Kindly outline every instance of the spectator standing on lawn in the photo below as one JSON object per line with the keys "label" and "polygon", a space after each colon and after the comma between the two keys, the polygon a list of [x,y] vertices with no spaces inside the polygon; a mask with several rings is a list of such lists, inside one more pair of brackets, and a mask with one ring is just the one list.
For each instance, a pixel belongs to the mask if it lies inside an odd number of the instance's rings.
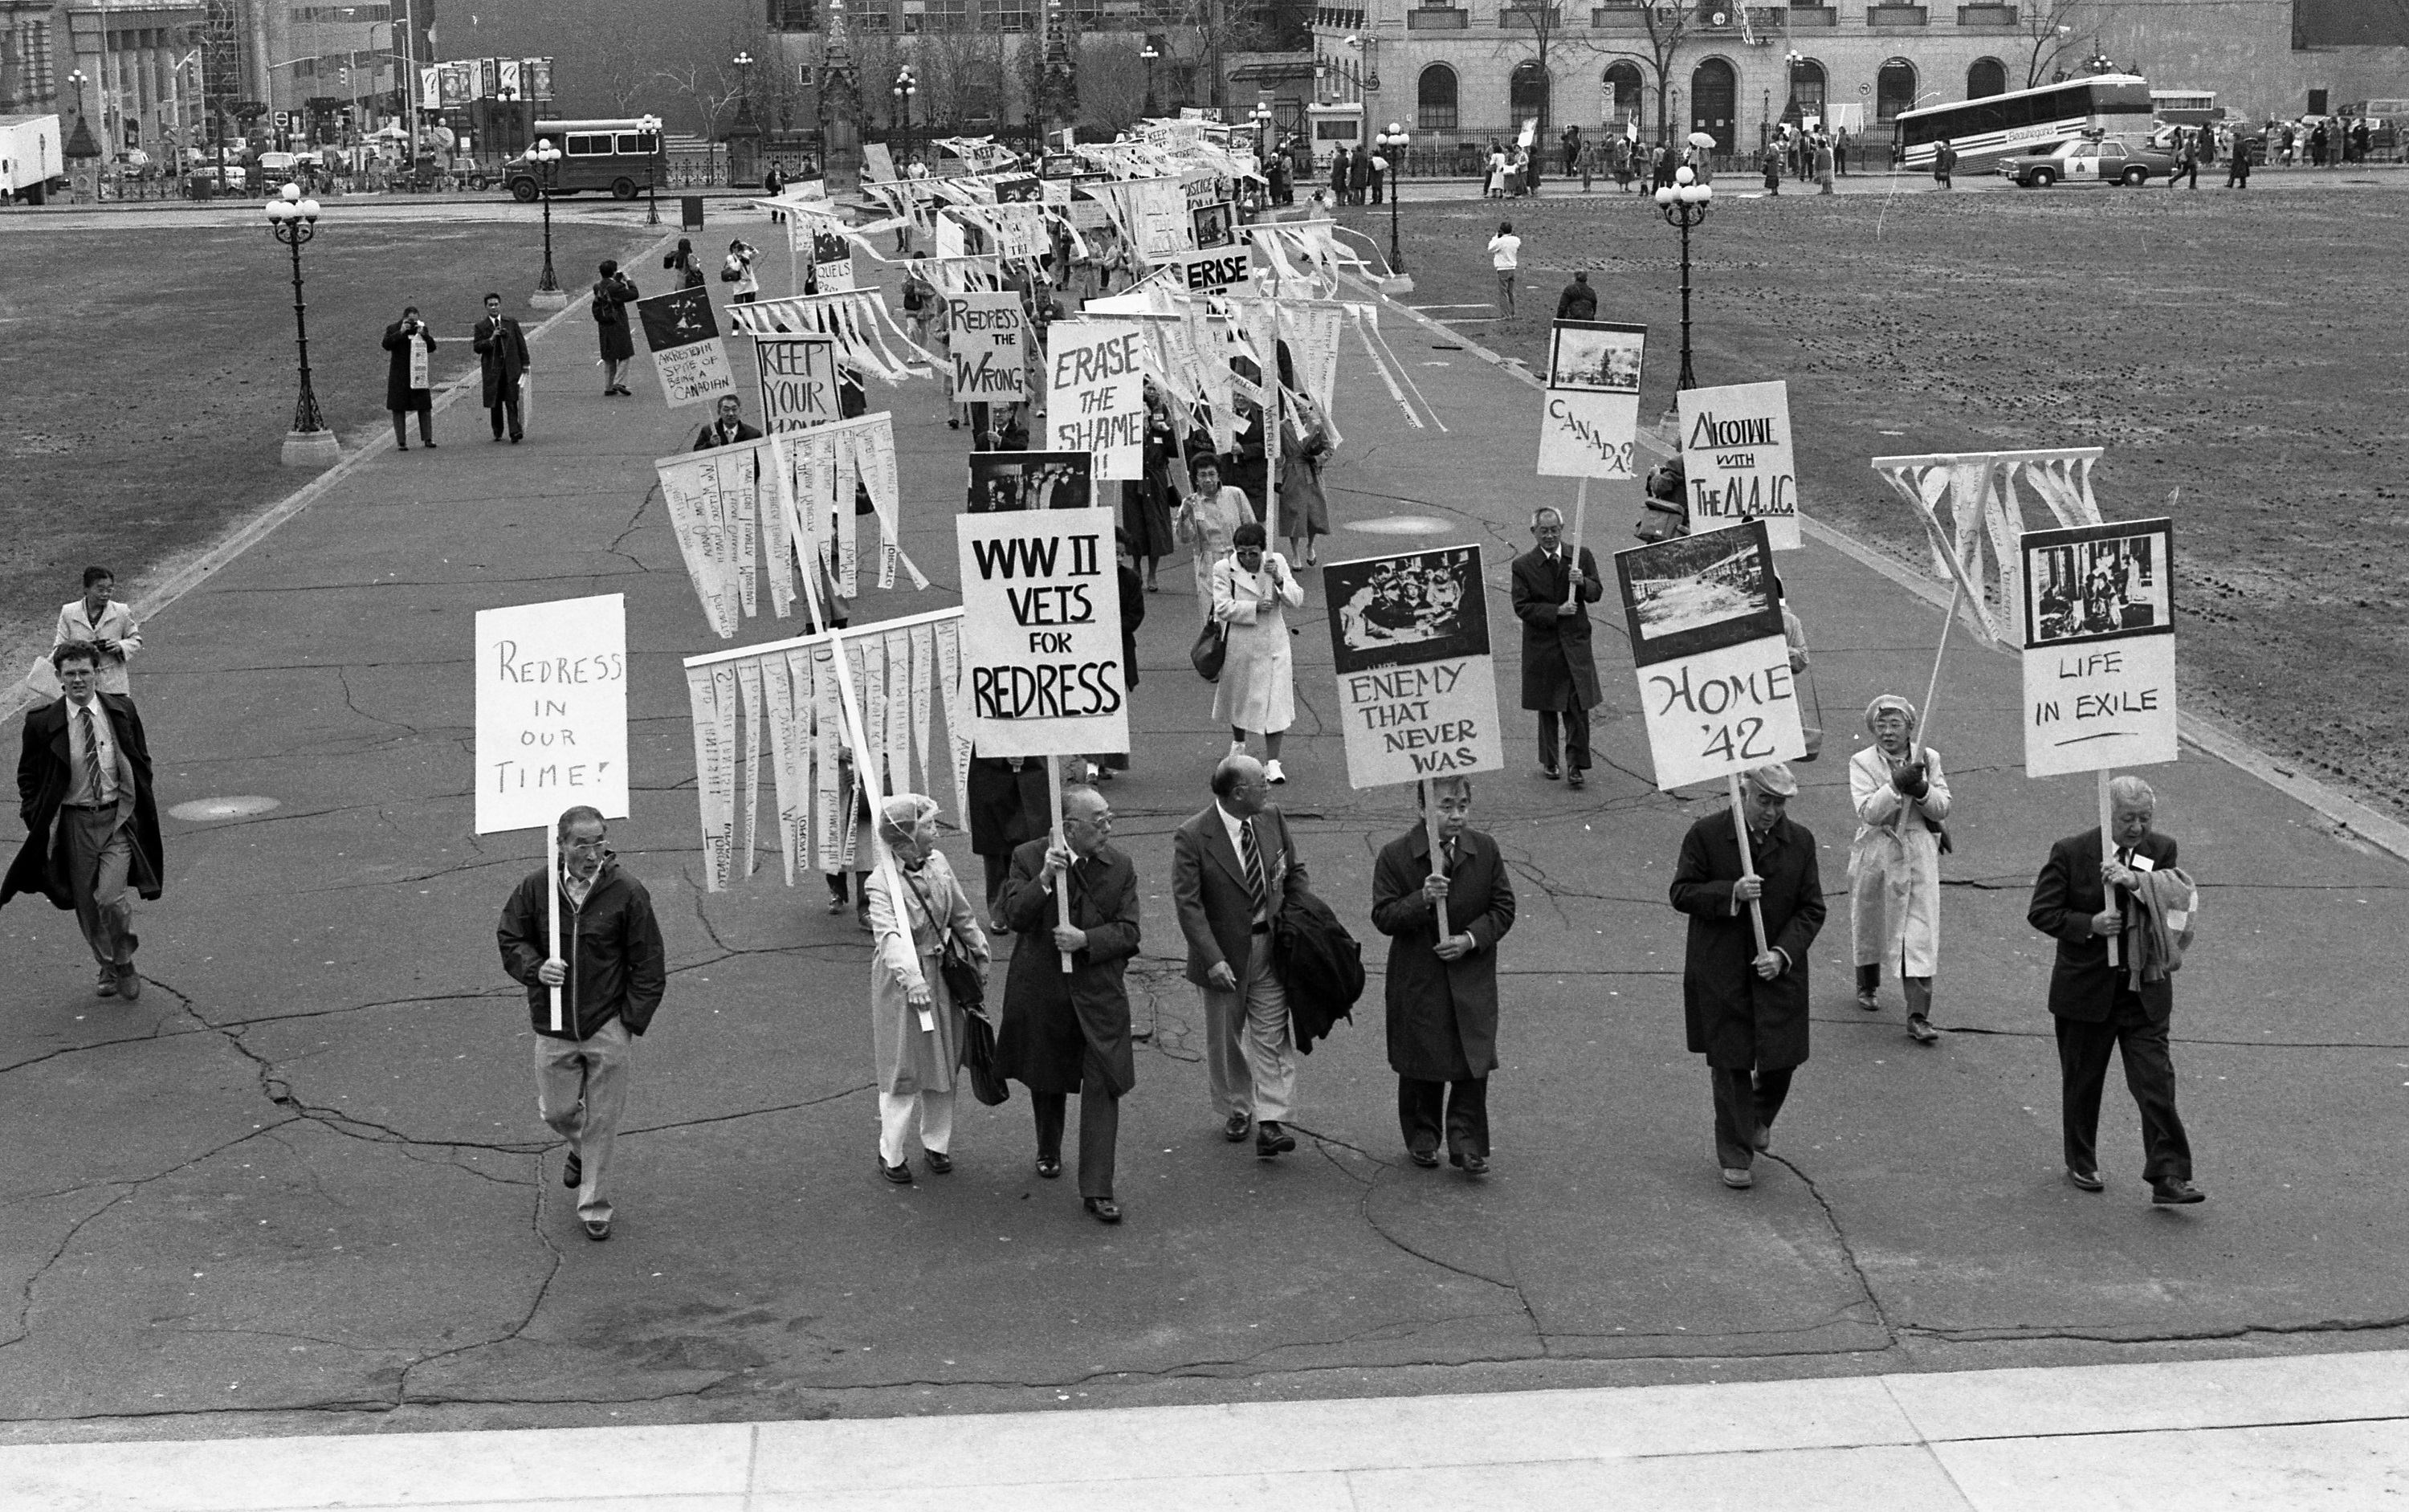
{"label": "spectator standing on lawn", "polygon": [[405,307],[401,319],[387,327],[381,343],[389,355],[386,407],[392,417],[397,450],[408,451],[407,416],[416,413],[423,445],[435,449],[431,422],[431,387],[414,387],[411,382],[412,346],[420,342],[430,358],[438,344],[430,330],[420,321],[417,307]]}
{"label": "spectator standing on lawn", "polygon": [[1827,195],[1835,193],[1837,156],[1831,138],[1818,134],[1813,144],[1816,178],[1819,184],[1819,195]]}
{"label": "spectator standing on lawn", "polygon": [[1959,154],[1950,140],[1944,137],[1937,145],[1932,174],[1940,188],[1945,190],[1952,188],[1952,175]]}
{"label": "spectator standing on lawn", "polygon": [[1586,271],[1577,271],[1560,295],[1555,316],[1557,320],[1591,321],[1596,319],[1597,300],[1595,291],[1589,286]]}
{"label": "spectator standing on lawn", "polygon": [[2198,136],[2195,132],[2181,132],[2177,154],[2177,166],[2167,180],[2171,190],[2180,182],[2187,180],[2192,190],[2196,191],[2198,173]]}
{"label": "spectator standing on lawn", "polygon": [[91,566],[83,570],[83,596],[62,606],[55,627],[52,651],[68,644],[89,644],[98,653],[95,688],[102,693],[129,695],[128,661],[143,645],[130,607],[113,597],[115,578],[108,567]]}
{"label": "spectator standing on lawn", "polygon": [[1501,222],[1498,232],[1487,245],[1496,277],[1497,296],[1496,300],[1500,320],[1510,320],[1515,314],[1514,286],[1519,268],[1519,250],[1522,240],[1513,233],[1512,222]]}
{"label": "spectator standing on lawn", "polygon": [[2226,188],[2246,188],[2257,144],[2253,137],[2236,137],[2229,159],[2229,174]]}
{"label": "spectator standing on lawn", "polygon": [[598,329],[600,363],[605,371],[605,396],[632,396],[624,382],[633,355],[632,338],[626,307],[640,296],[634,281],[622,272],[616,260],[605,260],[599,265],[599,278],[591,292],[591,311]]}
{"label": "spectator standing on lawn", "polygon": [[506,419],[509,438],[513,445],[523,439],[521,382],[532,364],[523,329],[517,321],[503,314],[499,293],[489,292],[484,297],[484,314],[472,330],[472,348],[482,363],[482,399],[489,413],[493,440],[503,440]]}

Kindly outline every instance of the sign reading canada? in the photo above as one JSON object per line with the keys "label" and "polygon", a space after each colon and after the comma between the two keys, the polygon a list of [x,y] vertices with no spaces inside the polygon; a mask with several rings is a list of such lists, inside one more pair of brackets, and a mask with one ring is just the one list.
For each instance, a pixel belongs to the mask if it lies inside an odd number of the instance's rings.
{"label": "sign reading canada?", "polygon": [[962,514],[957,520],[963,605],[962,671],[971,738],[981,755],[1030,756],[1129,750],[1127,677],[1123,657],[1114,535],[1117,512],[1109,508]]}

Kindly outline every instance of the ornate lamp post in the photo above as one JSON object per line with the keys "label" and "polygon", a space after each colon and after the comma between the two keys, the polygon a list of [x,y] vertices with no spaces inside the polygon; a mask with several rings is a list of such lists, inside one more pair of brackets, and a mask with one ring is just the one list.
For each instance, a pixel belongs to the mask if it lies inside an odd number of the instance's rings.
{"label": "ornate lamp post", "polygon": [[1399,239],[1398,203],[1400,199],[1406,154],[1411,138],[1398,122],[1392,122],[1386,130],[1376,137],[1375,141],[1387,163],[1388,194],[1392,215],[1392,241],[1390,257],[1391,270],[1401,274],[1404,270]]}
{"label": "ornate lamp post", "polygon": [[1145,66],[1146,84],[1143,112],[1147,118],[1153,118],[1158,111],[1155,79],[1155,65],[1161,54],[1149,40],[1142,49],[1139,55]]}
{"label": "ornate lamp post", "polygon": [[565,308],[569,298],[557,281],[553,260],[550,205],[559,166],[563,156],[559,146],[550,138],[540,138],[528,153],[535,165],[542,204],[544,258],[539,287],[530,299],[531,306],[538,309],[555,310]]}
{"label": "ornate lamp post", "polygon": [[340,460],[339,441],[324,422],[313,392],[308,349],[300,247],[312,238],[322,207],[314,199],[304,199],[297,185],[288,183],[266,208],[272,237],[290,250],[298,357],[299,389],[291,429],[282,446],[281,458],[283,465],[324,468]]}
{"label": "ornate lamp post", "polygon": [[660,223],[657,211],[656,180],[656,166],[662,153],[661,122],[658,117],[649,114],[640,118],[638,124],[645,138],[647,151],[647,178],[646,184],[648,203],[647,226],[657,226]]}
{"label": "ornate lamp post", "polygon": [[1667,223],[1678,228],[1681,235],[1681,356],[1677,390],[1687,390],[1697,386],[1692,366],[1691,271],[1690,231],[1707,218],[1711,198],[1711,185],[1696,183],[1695,171],[1685,165],[1675,172],[1675,185],[1656,190],[1653,197]]}

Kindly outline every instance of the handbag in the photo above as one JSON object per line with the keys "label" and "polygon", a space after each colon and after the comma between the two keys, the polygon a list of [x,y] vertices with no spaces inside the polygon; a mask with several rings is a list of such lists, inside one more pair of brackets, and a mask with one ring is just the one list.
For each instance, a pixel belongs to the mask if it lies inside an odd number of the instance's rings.
{"label": "handbag", "polygon": [[1190,661],[1199,676],[1208,683],[1218,683],[1225,662],[1227,651],[1228,627],[1225,623],[1216,620],[1207,623],[1200,631],[1190,649]]}
{"label": "handbag", "polygon": [[939,929],[927,899],[907,877],[902,885],[913,897],[931,933],[942,939],[939,970],[951,1001],[964,1012],[964,1032],[959,1063],[969,1073],[974,1094],[983,1105],[998,1106],[1009,1099],[1009,1084],[995,1068],[995,1029],[984,1011],[986,986],[976,964],[961,950],[959,940],[948,930]]}

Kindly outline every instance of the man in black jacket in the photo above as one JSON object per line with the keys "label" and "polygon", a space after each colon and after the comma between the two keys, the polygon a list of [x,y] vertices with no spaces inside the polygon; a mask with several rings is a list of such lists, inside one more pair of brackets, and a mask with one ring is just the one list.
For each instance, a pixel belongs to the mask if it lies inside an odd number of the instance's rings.
{"label": "man in black jacket", "polygon": [[[566,810],[557,821],[562,867],[557,878],[539,870],[521,881],[502,911],[497,935],[505,970],[525,986],[534,1030],[540,1115],[570,1145],[562,1184],[578,1191],[578,1214],[589,1240],[608,1240],[613,1211],[605,1190],[635,1038],[643,1035],[665,993],[665,950],[648,895],[642,884],[620,870],[606,844],[606,824],[598,810],[582,805]],[[547,887],[557,886],[568,932],[577,942],[573,959],[563,958],[550,938]],[[551,1027],[550,988],[562,988],[563,1028]]]}
{"label": "man in black jacket", "polygon": [[504,437],[506,418],[510,441],[515,444],[523,439],[520,382],[531,365],[529,351],[520,323],[501,313],[502,300],[497,292],[484,295],[484,315],[472,330],[472,348],[481,359],[483,401],[490,415],[493,439],[499,442]]}
{"label": "man in black jacket", "polygon": [[704,451],[762,438],[762,432],[742,420],[743,400],[734,395],[724,395],[717,401],[715,418],[699,430],[692,451]]}
{"label": "man in black jacket", "polygon": [[1589,284],[1586,272],[1574,272],[1571,282],[1561,291],[1555,318],[1559,320],[1573,320],[1591,321],[1596,319],[1597,300],[1595,292]]}

